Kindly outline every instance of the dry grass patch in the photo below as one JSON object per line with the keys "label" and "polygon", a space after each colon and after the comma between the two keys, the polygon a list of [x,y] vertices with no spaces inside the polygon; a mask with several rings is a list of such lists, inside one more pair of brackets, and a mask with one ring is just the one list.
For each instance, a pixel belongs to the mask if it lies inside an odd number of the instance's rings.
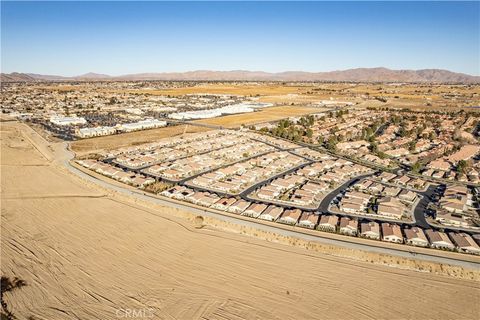
{"label": "dry grass patch", "polygon": [[216,118],[197,120],[193,122],[230,127],[238,127],[242,125],[249,125],[262,122],[273,121],[293,116],[300,116],[302,115],[320,112],[327,110],[326,108],[316,107],[287,106],[286,106],[282,106],[278,107],[274,107],[266,108],[256,112],[225,116]]}
{"label": "dry grass patch", "polygon": [[300,86],[284,86],[279,84],[277,85],[263,85],[265,84],[255,85],[248,84],[244,85],[220,85],[208,84],[192,87],[155,90],[135,90],[130,92],[137,93],[157,95],[173,95],[173,96],[189,94],[222,94],[243,95],[247,96],[252,95],[282,95],[300,93],[307,91],[308,88]]}

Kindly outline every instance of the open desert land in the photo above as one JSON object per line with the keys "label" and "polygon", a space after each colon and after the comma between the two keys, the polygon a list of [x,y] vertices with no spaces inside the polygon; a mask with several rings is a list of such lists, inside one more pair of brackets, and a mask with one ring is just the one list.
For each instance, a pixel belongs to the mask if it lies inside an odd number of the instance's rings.
{"label": "open desert land", "polygon": [[290,117],[293,117],[305,115],[313,113],[318,113],[329,109],[328,108],[295,106],[279,106],[277,107],[268,107],[255,112],[224,116],[215,118],[196,120],[193,122],[204,124],[215,125],[230,128],[239,127],[243,125],[247,126],[268,121],[274,121]]}
{"label": "open desert land", "polygon": [[2,161],[1,166],[2,214],[2,275],[22,279],[27,285],[6,295],[5,300],[18,319],[115,319],[127,309],[146,310],[156,319],[403,319],[479,319],[480,283],[476,280],[466,280],[429,273],[377,265],[324,254],[304,248],[284,245],[218,229],[210,225],[197,229],[187,213],[177,209],[139,202],[83,180],[59,166],[64,156],[56,153],[62,145],[48,145],[22,124],[11,122],[2,124]]}
{"label": "open desert land", "polygon": [[[200,83],[195,86],[189,86],[176,88],[160,89],[155,90],[151,89],[120,90],[110,89],[97,89],[101,92],[118,93],[128,93],[176,96],[190,94],[222,94],[245,95],[282,95],[306,92],[308,88],[301,86],[285,86],[280,83],[276,84],[269,84],[260,82],[258,83],[240,83],[236,84],[214,83]],[[87,85],[83,84],[78,85],[62,85],[56,86],[42,85],[38,87],[47,90],[69,91],[76,90],[89,90]]]}
{"label": "open desert land", "polygon": [[154,89],[147,89],[141,88],[131,89],[99,88],[92,83],[64,84],[47,85],[43,84],[32,86],[26,90],[42,89],[48,91],[68,92],[79,91],[95,91],[106,94],[110,93],[119,94],[135,94],[161,96],[178,96],[188,94],[227,94],[258,97],[259,101],[283,104],[306,104],[329,99],[354,102],[375,102],[377,98],[387,100],[382,102],[381,107],[420,108],[430,110],[469,107],[480,103],[480,85],[468,85],[396,83],[373,83],[311,82],[299,83],[275,82],[219,82],[213,83],[193,82],[189,85],[180,86],[176,88]]}

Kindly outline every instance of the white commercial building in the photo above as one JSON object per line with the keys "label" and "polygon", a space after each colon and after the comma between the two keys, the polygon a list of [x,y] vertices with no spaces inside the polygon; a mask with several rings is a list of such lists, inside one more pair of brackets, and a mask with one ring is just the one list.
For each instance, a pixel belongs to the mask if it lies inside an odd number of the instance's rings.
{"label": "white commercial building", "polygon": [[100,136],[111,135],[116,133],[116,129],[114,127],[110,127],[104,126],[106,127],[102,127],[82,128],[77,130],[76,135],[81,138],[87,138]]}
{"label": "white commercial building", "polygon": [[142,130],[156,128],[165,127],[168,123],[165,121],[154,119],[145,119],[147,120],[143,120],[133,123],[129,123],[118,125],[118,130],[124,132],[128,132]]}
{"label": "white commercial building", "polygon": [[56,125],[62,126],[75,125],[80,125],[85,124],[87,123],[85,119],[81,117],[69,117],[57,116],[53,116],[50,118],[50,122]]}
{"label": "white commercial building", "polygon": [[210,109],[202,110],[181,112],[170,114],[169,118],[180,120],[202,119],[218,117],[223,115],[254,112],[255,109],[267,107],[273,105],[269,103],[246,103],[244,104],[236,104],[214,109]]}

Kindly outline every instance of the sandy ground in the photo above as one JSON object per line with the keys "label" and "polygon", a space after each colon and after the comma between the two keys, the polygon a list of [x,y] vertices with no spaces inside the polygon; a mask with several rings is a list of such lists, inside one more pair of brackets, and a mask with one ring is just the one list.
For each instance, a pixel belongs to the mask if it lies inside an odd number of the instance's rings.
{"label": "sandy ground", "polygon": [[136,312],[137,318],[172,319],[449,319],[479,319],[480,283],[369,264],[331,256],[222,231],[211,227],[196,229],[192,223],[179,217],[171,208],[140,205],[124,201],[64,172],[46,159],[39,150],[15,134],[16,124],[2,125],[2,155],[1,172],[2,200],[1,217],[2,275],[22,278],[28,285],[8,295],[5,300],[19,319],[111,319],[126,318],[126,312]]}
{"label": "sandy ground", "polygon": [[248,125],[270,121],[278,120],[290,117],[300,116],[313,113],[319,113],[330,109],[327,108],[319,107],[284,106],[279,106],[277,107],[269,107],[256,112],[233,115],[219,117],[215,118],[196,120],[193,122],[203,123],[228,127],[238,127],[242,125]]}

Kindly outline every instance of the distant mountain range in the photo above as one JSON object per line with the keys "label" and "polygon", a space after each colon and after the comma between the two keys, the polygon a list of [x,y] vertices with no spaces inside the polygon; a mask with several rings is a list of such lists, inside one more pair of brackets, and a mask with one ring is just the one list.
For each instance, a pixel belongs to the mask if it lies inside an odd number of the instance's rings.
{"label": "distant mountain range", "polygon": [[117,76],[111,76],[103,74],[89,73],[79,76],[69,77],[50,75],[44,75],[28,73],[19,73],[1,74],[1,81],[9,82],[16,81],[95,81],[106,80],[115,81],[124,80],[128,81],[139,80],[177,80],[186,81],[190,80],[197,81],[203,80],[208,81],[323,81],[346,82],[424,82],[447,83],[480,83],[480,76],[475,76],[438,69],[406,70],[394,70],[380,67],[378,68],[361,68],[327,72],[319,72],[315,73],[311,72],[291,71],[276,73],[271,73],[259,71],[245,71],[241,70],[229,71],[210,71],[204,70],[179,73],[146,73],[132,74]]}

